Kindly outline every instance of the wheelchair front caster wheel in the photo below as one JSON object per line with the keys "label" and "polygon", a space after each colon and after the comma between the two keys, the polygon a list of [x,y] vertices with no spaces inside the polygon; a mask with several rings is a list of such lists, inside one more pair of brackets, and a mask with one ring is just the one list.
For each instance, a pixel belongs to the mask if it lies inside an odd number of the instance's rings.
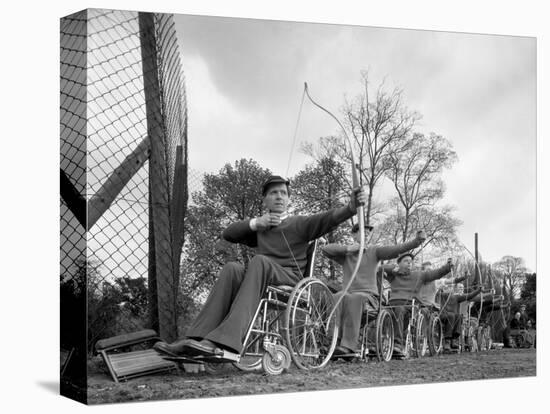
{"label": "wheelchair front caster wheel", "polygon": [[262,359],[262,367],[265,372],[270,375],[277,375],[281,374],[284,370],[289,368],[291,362],[291,358],[290,353],[287,348],[281,345],[275,345],[271,351],[272,352],[265,352]]}

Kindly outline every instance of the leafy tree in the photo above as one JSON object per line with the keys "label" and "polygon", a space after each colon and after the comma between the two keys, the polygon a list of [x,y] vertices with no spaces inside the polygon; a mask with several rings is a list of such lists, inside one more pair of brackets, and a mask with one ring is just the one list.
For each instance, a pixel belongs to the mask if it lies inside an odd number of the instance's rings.
{"label": "leafy tree", "polygon": [[247,263],[252,254],[252,250],[244,246],[227,244],[221,238],[222,230],[233,222],[263,214],[261,186],[270,174],[270,170],[261,168],[254,160],[240,159],[232,165],[228,163],[216,174],[208,174],[204,176],[202,190],[192,194],[192,202],[188,209],[185,225],[186,240],[183,248],[179,303],[185,321],[191,320],[199,305],[204,299],[212,286],[219,271],[226,261],[233,260]]}
{"label": "leafy tree", "polygon": [[[345,169],[341,163],[327,156],[317,160],[314,164],[307,166],[292,179],[292,204],[295,211],[300,214],[313,214],[342,206],[347,200],[347,184],[345,178]],[[318,276],[322,275],[328,280],[334,281],[341,276],[341,269],[334,266],[334,263],[323,256],[319,255],[316,260],[316,271]],[[345,233],[349,233],[349,228],[345,229],[342,225],[338,227],[323,237],[329,244],[341,241]]]}
{"label": "leafy tree", "polygon": [[525,274],[525,282],[521,288],[520,299],[520,304],[526,305],[526,310],[528,317],[534,321],[536,321],[536,272],[531,274]]}

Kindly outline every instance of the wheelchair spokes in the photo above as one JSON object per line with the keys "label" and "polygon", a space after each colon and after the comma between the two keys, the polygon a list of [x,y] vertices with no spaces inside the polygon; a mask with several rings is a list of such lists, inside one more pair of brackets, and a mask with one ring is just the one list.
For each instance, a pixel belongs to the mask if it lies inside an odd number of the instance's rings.
{"label": "wheelchair spokes", "polygon": [[320,280],[308,278],[299,282],[292,294],[288,302],[285,314],[285,322],[287,337],[287,344],[290,349],[292,358],[298,367],[305,369],[321,368],[328,362],[336,344],[337,336],[337,329],[334,315],[329,321],[328,318],[334,305],[334,300],[331,292]]}

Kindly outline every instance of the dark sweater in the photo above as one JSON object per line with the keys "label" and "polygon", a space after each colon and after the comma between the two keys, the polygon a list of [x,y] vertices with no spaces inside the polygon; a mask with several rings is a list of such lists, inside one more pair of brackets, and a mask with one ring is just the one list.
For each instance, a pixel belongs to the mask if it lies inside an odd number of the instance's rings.
{"label": "dark sweater", "polygon": [[479,288],[474,291],[468,294],[460,294],[446,293],[442,293],[441,298],[441,311],[451,313],[461,313],[461,306],[460,306],[462,302],[469,301],[475,297],[480,293],[481,289]]}
{"label": "dark sweater", "polygon": [[451,265],[447,264],[437,269],[428,271],[415,270],[409,273],[403,273],[396,269],[394,265],[385,265],[384,270],[387,274],[387,278],[390,282],[391,286],[391,300],[398,299],[403,299],[410,300],[418,296],[418,293],[422,285],[436,280],[444,276],[451,271]]}
{"label": "dark sweater", "polygon": [[[357,275],[349,289],[350,292],[369,292],[378,296],[378,290],[376,276],[376,271],[380,260],[387,260],[398,257],[400,254],[417,247],[421,244],[421,240],[416,239],[402,244],[387,246],[366,246]],[[346,245],[334,244],[330,244],[323,247],[322,250],[325,255],[343,266],[343,285],[346,286],[350,279],[358,258],[358,252],[346,254]]]}
{"label": "dark sweater", "polygon": [[327,233],[340,224],[354,215],[350,208],[346,206],[310,216],[290,216],[283,220],[279,225],[263,231],[253,231],[250,227],[250,219],[239,221],[228,226],[222,233],[223,238],[232,243],[239,243],[256,248],[256,254],[264,255],[283,267],[291,270],[297,275],[301,277],[304,273],[307,262],[307,249],[309,242]]}

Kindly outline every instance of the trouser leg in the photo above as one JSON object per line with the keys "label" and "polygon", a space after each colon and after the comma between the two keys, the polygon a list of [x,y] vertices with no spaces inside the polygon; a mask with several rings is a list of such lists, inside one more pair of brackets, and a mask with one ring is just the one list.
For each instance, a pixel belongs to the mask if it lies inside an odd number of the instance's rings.
{"label": "trouser leg", "polygon": [[360,333],[360,328],[361,320],[366,301],[369,300],[370,294],[365,292],[353,292],[346,295],[342,302],[342,321],[341,325],[342,333],[340,345],[349,349],[354,350],[358,349],[358,341]]}
{"label": "trouser leg", "polygon": [[444,335],[445,339],[451,339],[455,330],[456,319],[456,315],[454,314],[445,312],[441,314],[441,319],[443,323],[444,329]]}
{"label": "trouser leg", "polygon": [[407,316],[409,312],[408,306],[410,302],[406,300],[397,300],[393,301],[390,301],[390,305],[393,307],[393,311],[395,316],[394,321],[394,341],[396,346],[401,347],[404,345],[404,332],[406,325]]}
{"label": "trouser leg", "polygon": [[218,326],[205,336],[205,338],[237,352],[241,352],[244,337],[260,301],[268,285],[294,285],[299,281],[299,277],[289,270],[284,268],[262,255],[257,255],[250,262],[248,268],[245,273],[244,278],[226,317]]}
{"label": "trouser leg", "polygon": [[219,325],[227,315],[241,285],[245,272],[244,266],[234,262],[230,262],[225,265],[220,272],[218,279],[214,285],[201,311],[187,331],[186,336],[192,338],[202,339]]}

